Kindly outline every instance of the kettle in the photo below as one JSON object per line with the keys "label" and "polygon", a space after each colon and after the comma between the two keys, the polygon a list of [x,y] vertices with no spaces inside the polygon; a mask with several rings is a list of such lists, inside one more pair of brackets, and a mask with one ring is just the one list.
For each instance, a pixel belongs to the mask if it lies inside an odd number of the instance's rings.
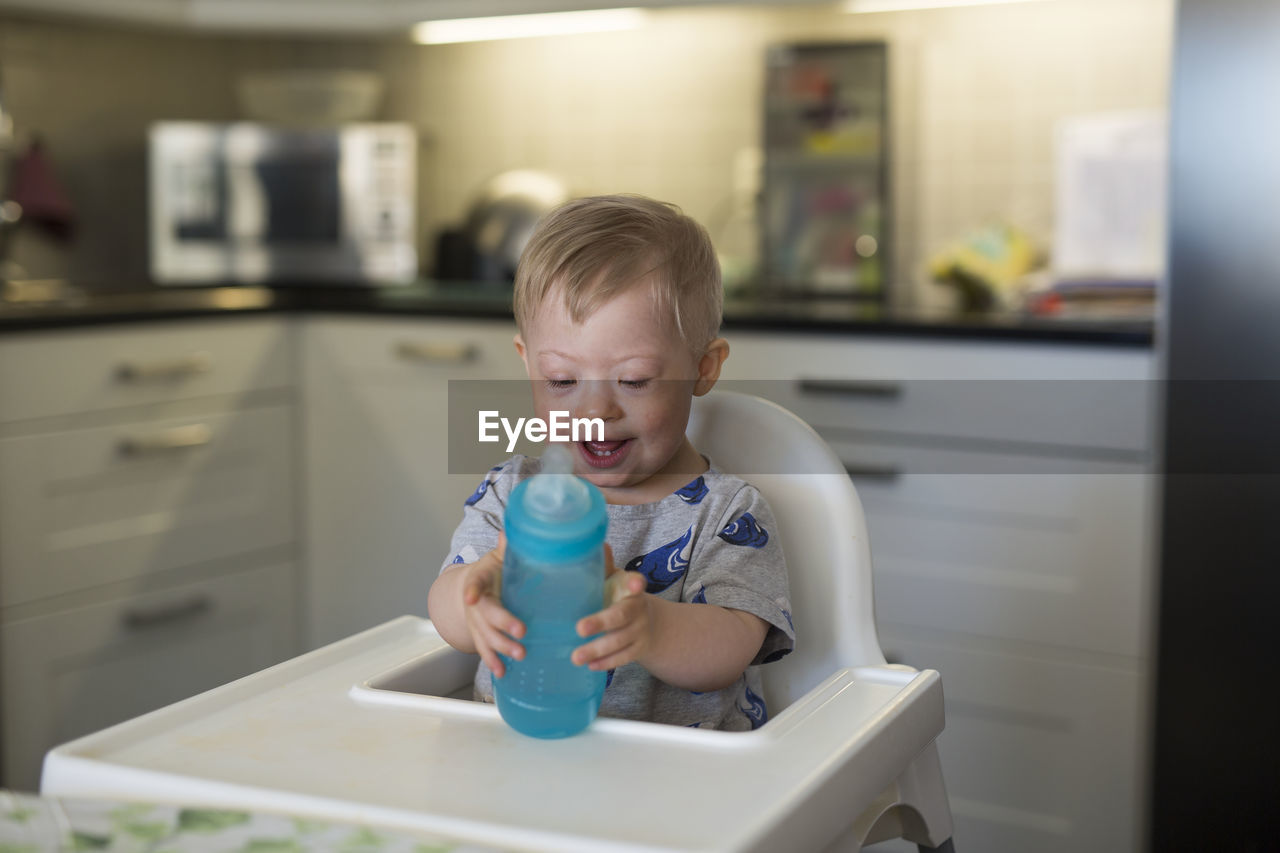
{"label": "kettle", "polygon": [[440,279],[513,283],[518,261],[538,221],[552,210],[573,197],[562,178],[548,172],[529,169],[518,169],[503,172],[487,180],[477,191],[463,227],[442,232],[437,244],[436,277]]}

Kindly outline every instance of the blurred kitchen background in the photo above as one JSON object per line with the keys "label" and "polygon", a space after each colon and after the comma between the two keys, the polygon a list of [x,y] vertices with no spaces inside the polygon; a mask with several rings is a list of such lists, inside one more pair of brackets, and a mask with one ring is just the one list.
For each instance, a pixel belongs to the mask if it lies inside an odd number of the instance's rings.
{"label": "blurred kitchen background", "polygon": [[[1276,739],[1249,707],[1263,624],[1258,578],[1269,576],[1274,476],[1228,481],[1159,474],[1276,473],[1267,436],[1247,436],[1274,385],[1274,233],[1274,115],[1262,80],[1276,80],[1276,7],[1265,0],[1039,0],[990,4],[886,0],[729,4],[645,0],[616,31],[425,44],[415,22],[600,7],[598,0],[313,2],[309,0],[0,0],[0,331],[0,786],[34,790],[49,747],[409,612],[419,614],[477,472],[453,470],[447,457],[450,379],[518,379],[509,308],[509,271],[532,221],[559,198],[630,191],[674,202],[709,228],[725,272],[729,381],[750,381],[812,422],[843,458],[865,506],[875,554],[877,624],[889,658],[943,672],[948,726],[939,744],[961,851],[1265,849],[1255,807],[1280,765],[1257,748]],[[237,182],[217,183],[218,161],[156,172],[150,133],[159,122],[342,127],[359,119],[409,129],[411,186],[371,178],[337,204],[306,179],[254,185],[284,216],[249,215],[295,234],[363,197],[374,218],[357,244],[303,272],[196,253],[195,275],[156,261],[165,238],[226,236],[216,215]],[[1211,400],[1166,393],[1165,379],[1265,379]],[[395,272],[327,274],[389,233]],[[1225,773],[1214,745],[1229,734],[1238,763]],[[157,192],[156,174],[192,177],[187,189]],[[293,178],[319,161],[299,148]],[[1216,677],[1222,655],[1235,662],[1231,680]]]}
{"label": "blurred kitchen background", "polygon": [[[1061,190],[1056,181],[1068,119],[1120,115],[1162,121],[1169,95],[1172,0],[1057,0],[857,15],[831,3],[645,8],[634,30],[418,46],[403,28],[362,34],[372,24],[350,4],[328,4],[311,13],[300,3],[243,4],[223,14],[174,26],[124,4],[97,4],[99,16],[24,17],[15,10],[0,21],[3,104],[15,122],[17,152],[37,138],[81,225],[67,243],[23,234],[11,250],[29,278],[68,278],[89,286],[147,281],[146,131],[157,120],[233,121],[261,117],[245,87],[273,73],[363,71],[377,76],[368,119],[410,123],[419,136],[416,240],[424,275],[437,271],[441,233],[465,227],[491,178],[512,169],[541,170],[575,195],[627,191],[673,201],[708,227],[723,258],[730,292],[858,292],[906,310],[934,313],[965,305],[962,288],[936,284],[929,269],[971,243],[1010,267],[989,274],[1000,282],[1051,261]],[[852,261],[787,260],[807,223],[779,223],[788,202],[776,195],[825,171],[834,191],[849,179],[850,145],[884,172],[851,213],[875,241],[844,253],[875,252],[873,268],[851,273]],[[827,80],[774,79],[766,116],[766,81],[781,46],[816,43],[882,43],[863,68],[826,61]],[[799,154],[810,161],[787,173],[783,158]],[[1148,223],[1150,246],[1160,246],[1159,221]],[[792,99],[792,118],[777,118],[778,102]],[[1135,275],[1148,281],[1160,271],[1149,263]],[[1108,276],[1106,257],[1086,274]],[[1144,200],[1161,210],[1158,184]],[[60,4],[9,4],[56,11]],[[772,264],[761,255],[772,240]],[[787,136],[786,120],[802,124]]]}

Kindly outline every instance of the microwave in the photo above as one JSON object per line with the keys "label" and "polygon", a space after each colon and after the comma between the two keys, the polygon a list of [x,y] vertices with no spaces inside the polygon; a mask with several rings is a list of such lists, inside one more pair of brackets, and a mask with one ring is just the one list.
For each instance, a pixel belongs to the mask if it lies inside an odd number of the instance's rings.
{"label": "microwave", "polygon": [[159,122],[150,127],[148,145],[150,272],[155,283],[168,285],[230,283],[366,284],[411,283],[418,275],[416,243],[416,135],[411,125],[394,123],[353,124],[330,128],[289,128],[250,123]]}

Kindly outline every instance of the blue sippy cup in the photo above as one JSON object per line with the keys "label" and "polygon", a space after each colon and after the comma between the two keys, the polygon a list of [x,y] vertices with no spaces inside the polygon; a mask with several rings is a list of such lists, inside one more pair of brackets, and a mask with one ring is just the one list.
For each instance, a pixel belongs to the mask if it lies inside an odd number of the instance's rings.
{"label": "blue sippy cup", "polygon": [[526,625],[524,660],[502,657],[506,673],[493,681],[496,704],[503,719],[515,730],[534,737],[555,738],[570,736],[587,727],[596,716],[605,688],[607,675],[570,662],[571,651],[588,640],[575,632],[576,621],[603,608],[604,545],[608,522],[603,495],[594,485],[573,475],[568,450],[553,444],[543,454],[541,472],[517,485],[510,495],[504,523],[507,543],[502,575],[501,598],[504,607]]}

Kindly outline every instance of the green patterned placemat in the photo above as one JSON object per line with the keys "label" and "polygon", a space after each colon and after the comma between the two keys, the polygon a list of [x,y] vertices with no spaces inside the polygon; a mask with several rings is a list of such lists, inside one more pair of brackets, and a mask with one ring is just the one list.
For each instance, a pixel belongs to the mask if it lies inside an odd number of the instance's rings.
{"label": "green patterned placemat", "polygon": [[305,853],[309,851],[333,851],[337,853],[481,853],[494,848],[425,838],[402,832],[298,818],[276,814],[90,800],[66,800],[0,790],[0,853],[46,853],[50,851],[100,851],[104,853]]}

